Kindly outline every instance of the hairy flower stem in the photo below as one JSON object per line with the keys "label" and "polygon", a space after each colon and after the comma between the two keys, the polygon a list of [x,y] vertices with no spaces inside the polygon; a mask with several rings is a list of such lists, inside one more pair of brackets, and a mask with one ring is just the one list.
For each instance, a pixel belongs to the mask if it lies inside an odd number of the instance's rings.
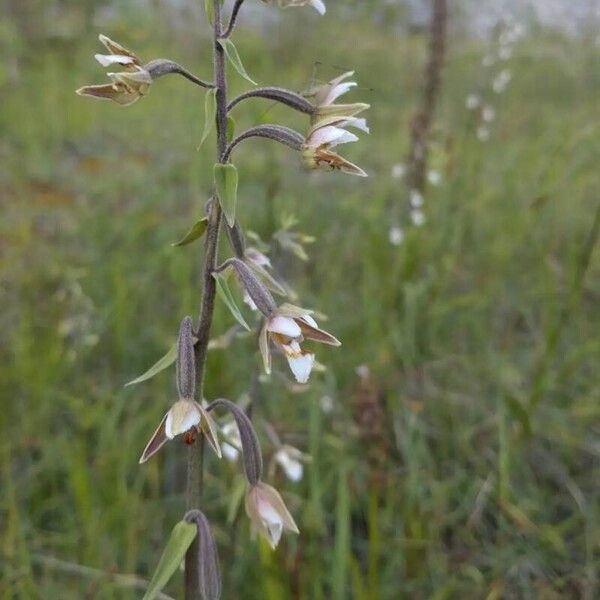
{"label": "hairy flower stem", "polygon": [[[213,197],[209,210],[205,246],[205,254],[202,278],[202,297],[197,334],[197,342],[195,346],[198,400],[203,400],[203,386],[209,340],[214,311],[216,291],[216,284],[212,274],[217,265],[219,235],[222,219],[222,213],[218,199]],[[221,35],[222,21],[220,0],[213,0],[214,13],[213,38],[214,80],[217,91],[216,98],[217,162],[224,162],[224,156],[227,145],[227,86],[225,70],[225,53],[218,40]],[[188,458],[186,503],[188,510],[200,507],[203,483],[203,437],[199,436],[197,441],[189,447]],[[199,545],[196,539],[186,554],[185,600],[200,600],[201,594],[198,573],[198,561]]]}

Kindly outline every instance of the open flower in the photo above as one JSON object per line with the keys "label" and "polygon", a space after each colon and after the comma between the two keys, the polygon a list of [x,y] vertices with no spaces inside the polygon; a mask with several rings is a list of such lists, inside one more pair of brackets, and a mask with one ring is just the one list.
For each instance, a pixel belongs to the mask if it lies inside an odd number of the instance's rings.
{"label": "open flower", "polygon": [[312,123],[313,125],[328,117],[347,118],[352,117],[369,108],[371,105],[364,103],[342,104],[335,104],[336,100],[358,85],[353,81],[344,81],[354,75],[354,71],[349,71],[332,80],[328,83],[314,88],[305,94],[307,98],[312,98],[316,109],[312,115]]}
{"label": "open flower", "polygon": [[320,169],[329,171],[336,170],[364,177],[368,176],[361,168],[348,161],[331,150],[338,145],[357,141],[358,137],[345,129],[351,127],[370,133],[365,120],[353,117],[330,117],[318,123],[312,127],[302,147],[302,156],[305,166],[310,169]]}
{"label": "open flower", "polygon": [[217,431],[215,423],[207,411],[196,401],[185,399],[181,399],[174,404],[164,417],[144,450],[139,462],[144,463],[161,449],[165,443],[179,435],[184,435],[185,443],[193,443],[200,432],[204,434],[207,440],[217,455],[221,458],[221,450],[217,438]]}
{"label": "open flower", "polygon": [[273,550],[278,544],[285,529],[298,535],[299,531],[293,518],[286,507],[279,493],[272,487],[263,482],[259,482],[248,489],[245,502],[246,512],[256,530],[265,537]]}
{"label": "open flower", "polygon": [[269,342],[273,342],[285,355],[291,370],[299,383],[306,383],[315,364],[315,355],[302,349],[300,345],[304,339],[307,339],[334,346],[341,346],[340,342],[332,335],[320,329],[309,311],[285,303],[265,319],[259,338],[259,344],[266,372],[271,373],[271,354]]}
{"label": "open flower", "polygon": [[79,95],[111,100],[121,105],[126,106],[132,104],[147,93],[153,78],[135,54],[102,34],[98,37],[108,51],[109,55],[99,54],[95,55],[96,60],[103,66],[108,67],[114,65],[122,66],[124,71],[116,73],[109,72],[108,76],[113,82],[108,84],[85,86],[76,91]]}
{"label": "open flower", "polygon": [[[323,0],[277,0],[277,5],[283,8],[292,7],[310,6],[314,8],[322,15],[324,15],[326,11],[326,7]],[[267,3],[274,4],[276,0],[262,0]]]}

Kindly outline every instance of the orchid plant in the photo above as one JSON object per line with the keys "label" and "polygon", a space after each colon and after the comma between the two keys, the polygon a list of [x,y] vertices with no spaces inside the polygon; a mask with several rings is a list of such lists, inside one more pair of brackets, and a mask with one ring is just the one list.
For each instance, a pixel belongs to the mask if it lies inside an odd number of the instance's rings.
{"label": "orchid plant", "polygon": [[[217,294],[222,298],[242,327],[248,327],[229,286],[232,281],[239,287],[246,303],[259,313],[257,343],[266,375],[272,372],[272,351],[284,356],[297,383],[306,384],[315,364],[315,352],[304,347],[306,341],[338,346],[340,341],[317,325],[314,312],[286,302],[276,303],[273,294],[285,296],[288,291],[272,268],[269,258],[262,251],[246,245],[246,236],[236,215],[238,174],[231,157],[239,145],[254,137],[271,139],[298,152],[305,167],[363,176],[367,173],[332,150],[342,144],[359,140],[348,128],[369,132],[365,119],[356,116],[370,107],[363,103],[340,104],[335,101],[356,86],[350,71],[303,94],[279,87],[255,87],[229,101],[226,61],[244,78],[255,85],[246,72],[232,38],[244,0],[234,0],[228,20],[224,21],[225,0],[205,0],[206,13],[213,30],[213,81],[204,81],[173,61],[160,59],[145,63],[136,54],[102,34],[99,39],[108,53],[95,55],[100,65],[118,70],[107,74],[111,82],[79,88],[78,94],[129,106],[144,97],[159,78],[174,73],[205,89],[205,124],[201,143],[207,139],[213,126],[216,130],[216,157],[213,193],[206,206],[206,213],[177,245],[182,246],[204,237],[204,254],[199,315],[196,326],[190,316],[182,319],[177,345],[151,369],[132,383],[142,382],[175,362],[177,397],[160,422],[140,458],[140,464],[150,459],[170,440],[181,438],[187,446],[187,514],[174,528],[145,597],[156,598],[181,560],[185,559],[185,598],[212,600],[220,598],[221,586],[216,545],[206,516],[201,512],[204,439],[218,456],[241,457],[247,482],[246,511],[254,529],[275,549],[284,531],[298,533],[298,527],[279,493],[263,481],[263,463],[258,438],[249,413],[237,404],[221,398],[207,403],[203,394],[208,349],[217,342],[209,340]],[[278,102],[309,117],[306,135],[279,124],[260,124],[235,136],[232,110],[248,98],[261,98]],[[296,449],[279,442],[272,464],[278,464],[292,480],[300,479],[305,457]],[[322,15],[327,11],[323,0],[262,0],[267,4],[285,7],[311,6]],[[219,238],[224,231],[233,255],[219,262]],[[212,414],[221,410],[228,411],[231,417],[220,434]],[[299,246],[287,232],[287,240]]]}

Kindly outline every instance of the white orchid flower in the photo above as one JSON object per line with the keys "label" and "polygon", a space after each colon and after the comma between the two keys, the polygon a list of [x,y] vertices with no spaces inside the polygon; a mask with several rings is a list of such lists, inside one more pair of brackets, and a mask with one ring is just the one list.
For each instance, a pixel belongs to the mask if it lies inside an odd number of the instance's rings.
{"label": "white orchid flower", "polygon": [[79,95],[111,100],[121,105],[126,106],[134,103],[147,93],[150,85],[153,80],[150,74],[144,67],[137,55],[104,35],[100,35],[99,39],[106,48],[110,54],[96,54],[95,58],[104,67],[115,65],[123,67],[124,71],[116,73],[107,73],[113,83],[107,84],[84,86],[76,91]]}
{"label": "white orchid flower", "polygon": [[299,530],[280,495],[274,488],[261,481],[250,488],[246,496],[245,505],[247,514],[256,530],[265,537],[272,549],[276,548],[284,530],[298,534]]}
{"label": "white orchid flower", "polygon": [[288,304],[284,304],[265,320],[259,336],[259,344],[265,368],[266,373],[271,373],[271,359],[270,342],[274,343],[285,355],[291,369],[298,383],[306,383],[315,364],[315,355],[302,349],[301,344],[303,340],[307,339],[334,346],[341,346],[340,342],[332,335],[320,329],[311,315],[311,311]]}

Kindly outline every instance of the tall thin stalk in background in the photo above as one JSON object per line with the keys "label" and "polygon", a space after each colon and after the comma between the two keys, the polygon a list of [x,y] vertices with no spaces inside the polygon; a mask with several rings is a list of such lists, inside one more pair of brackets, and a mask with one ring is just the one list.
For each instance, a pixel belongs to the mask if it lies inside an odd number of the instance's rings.
{"label": "tall thin stalk in background", "polygon": [[[177,246],[185,246],[205,235],[204,261],[201,268],[202,291],[197,328],[190,317],[182,319],[177,345],[151,369],[132,383],[144,381],[175,362],[178,399],[163,417],[141,456],[140,463],[146,462],[168,441],[180,435],[188,446],[187,461],[186,515],[173,529],[145,597],[156,598],[185,556],[185,599],[217,600],[222,592],[216,545],[207,518],[201,511],[203,486],[204,448],[206,441],[221,457],[221,448],[212,411],[227,410],[236,423],[247,483],[246,512],[254,527],[275,549],[285,529],[298,534],[298,528],[278,492],[264,482],[262,456],[255,428],[244,410],[228,400],[219,399],[207,404],[203,395],[207,358],[217,292],[241,326],[249,329],[229,286],[234,283],[257,314],[258,345],[266,374],[271,374],[273,348],[285,357],[297,382],[306,383],[315,364],[315,354],[302,346],[306,340],[337,346],[339,341],[316,324],[312,311],[286,303],[278,304],[272,294],[286,296],[286,290],[266,268],[265,257],[246,245],[243,230],[236,216],[238,173],[232,161],[233,152],[244,142],[257,137],[275,141],[298,152],[306,168],[343,172],[364,177],[367,173],[332,150],[338,145],[359,140],[348,128],[369,132],[365,119],[355,116],[369,107],[366,103],[336,104],[336,100],[357,84],[346,80],[353,74],[347,73],[302,95],[280,87],[257,87],[229,101],[227,93],[226,61],[230,62],[239,75],[256,86],[246,71],[232,38],[244,0],[235,0],[226,26],[223,18],[224,4],[223,0],[205,0],[205,9],[213,31],[213,82],[204,81],[172,61],[161,59],[143,63],[137,55],[103,35],[99,37],[109,54],[95,56],[102,66],[123,68],[120,73],[108,73],[111,83],[83,87],[77,91],[81,95],[111,100],[123,106],[131,105],[147,94],[154,82],[165,75],[176,74],[207,90],[205,100],[205,123],[201,146],[215,125],[216,129],[216,161],[213,172],[214,186],[204,217],[193,225]],[[235,123],[230,114],[239,103],[250,98],[261,98],[278,102],[309,117],[307,135],[278,124],[260,124],[234,136]],[[322,0],[276,0],[280,7],[310,5],[323,15],[325,6]],[[222,228],[226,231],[233,255],[219,263],[219,238]]]}
{"label": "tall thin stalk in background", "polygon": [[407,162],[407,182],[409,189],[423,194],[425,186],[427,169],[429,139],[434,115],[440,92],[446,45],[448,13],[447,8],[447,0],[432,0],[432,9],[428,57],[424,73],[424,87],[421,102],[412,120],[410,131],[410,144]]}

